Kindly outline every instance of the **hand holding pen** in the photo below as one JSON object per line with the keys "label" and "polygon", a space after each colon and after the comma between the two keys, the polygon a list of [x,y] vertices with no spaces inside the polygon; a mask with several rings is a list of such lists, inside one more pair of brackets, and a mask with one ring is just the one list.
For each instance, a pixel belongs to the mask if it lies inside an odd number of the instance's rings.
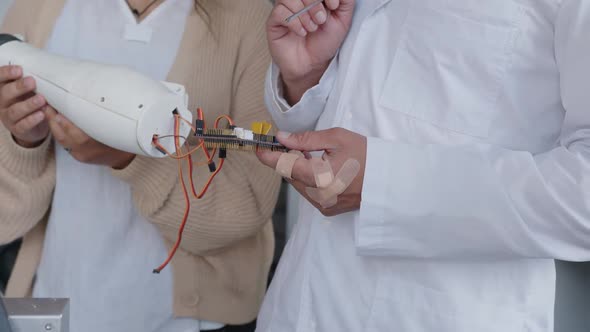
{"label": "hand holding pen", "polygon": [[298,11],[292,15],[286,18],[285,21],[287,24],[291,22],[294,19],[306,13],[315,7],[319,4],[324,2],[324,0],[317,0]]}
{"label": "hand holding pen", "polygon": [[355,5],[355,0],[277,0],[267,24],[267,31],[270,51],[275,63],[279,68],[285,89],[284,93],[289,103],[296,103],[306,90],[316,85],[340,47],[350,27]]}

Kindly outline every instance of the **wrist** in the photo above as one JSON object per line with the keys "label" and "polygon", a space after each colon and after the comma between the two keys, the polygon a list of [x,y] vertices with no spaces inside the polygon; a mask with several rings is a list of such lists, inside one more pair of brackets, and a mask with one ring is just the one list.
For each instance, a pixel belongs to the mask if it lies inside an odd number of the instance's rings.
{"label": "wrist", "polygon": [[124,156],[118,161],[114,163],[111,167],[116,170],[121,170],[127,168],[135,158],[136,156],[135,154],[125,153],[124,152]]}
{"label": "wrist", "polygon": [[290,105],[293,105],[299,102],[305,92],[310,89],[319,84],[321,79],[328,67],[329,63],[318,67],[304,75],[297,76],[289,75],[283,75],[281,72],[280,81],[282,82],[283,96]]}

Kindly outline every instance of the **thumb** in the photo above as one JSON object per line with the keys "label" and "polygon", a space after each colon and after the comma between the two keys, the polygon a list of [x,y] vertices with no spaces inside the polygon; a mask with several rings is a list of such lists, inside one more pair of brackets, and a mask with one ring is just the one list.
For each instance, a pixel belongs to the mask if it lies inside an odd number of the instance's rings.
{"label": "thumb", "polygon": [[317,151],[330,150],[335,148],[337,144],[335,139],[333,129],[327,129],[329,130],[303,132],[299,133],[291,133],[279,131],[276,136],[279,142],[290,150],[307,151]]}

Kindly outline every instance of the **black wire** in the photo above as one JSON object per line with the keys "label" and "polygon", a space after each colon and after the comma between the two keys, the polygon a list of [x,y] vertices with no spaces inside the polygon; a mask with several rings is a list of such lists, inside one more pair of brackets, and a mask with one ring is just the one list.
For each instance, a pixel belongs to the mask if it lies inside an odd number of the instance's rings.
{"label": "black wire", "polygon": [[154,0],[148,4],[148,5],[144,10],[140,12],[129,3],[129,0],[125,0],[132,13],[138,18],[139,18],[148,10],[157,2],[160,0]]}

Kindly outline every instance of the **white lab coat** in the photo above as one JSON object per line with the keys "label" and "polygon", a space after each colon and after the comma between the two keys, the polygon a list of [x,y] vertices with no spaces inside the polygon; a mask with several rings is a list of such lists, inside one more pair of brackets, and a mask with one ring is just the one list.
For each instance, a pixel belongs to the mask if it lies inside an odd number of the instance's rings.
{"label": "white lab coat", "polygon": [[366,331],[427,332],[552,332],[555,279],[554,258],[576,261],[590,260],[590,0],[366,0],[358,2],[352,28],[343,46],[318,85],[309,90],[298,104],[290,108],[281,96],[277,67],[269,69],[266,93],[267,103],[279,128],[293,132],[341,126],[369,137],[361,210],[327,219],[306,202],[301,202],[299,222],[289,242],[261,312],[258,332]]}

